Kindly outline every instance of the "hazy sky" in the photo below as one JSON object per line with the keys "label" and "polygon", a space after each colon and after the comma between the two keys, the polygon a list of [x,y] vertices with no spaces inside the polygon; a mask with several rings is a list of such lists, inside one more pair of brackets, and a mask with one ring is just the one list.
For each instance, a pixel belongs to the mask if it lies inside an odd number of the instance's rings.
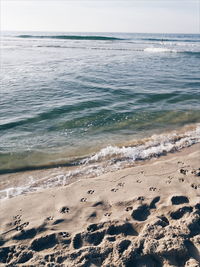
{"label": "hazy sky", "polygon": [[117,0],[98,1],[94,0],[87,1],[81,0],[79,1],[75,0],[71,1],[65,0],[23,0],[1,0],[1,30],[59,31],[75,31],[79,32],[83,31],[94,32],[135,32],[186,33],[200,33],[200,0],[145,0],[125,0],[121,1]]}

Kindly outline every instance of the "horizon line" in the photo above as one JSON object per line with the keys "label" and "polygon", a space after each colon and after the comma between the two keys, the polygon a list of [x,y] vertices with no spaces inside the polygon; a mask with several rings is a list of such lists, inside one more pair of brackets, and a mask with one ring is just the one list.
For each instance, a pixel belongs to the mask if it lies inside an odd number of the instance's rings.
{"label": "horizon line", "polygon": [[124,32],[112,31],[67,31],[57,30],[53,31],[49,30],[0,30],[0,34],[2,32],[46,32],[53,33],[51,32],[58,33],[118,33],[137,34],[193,34],[200,35],[200,32],[168,32],[128,32],[122,31]]}

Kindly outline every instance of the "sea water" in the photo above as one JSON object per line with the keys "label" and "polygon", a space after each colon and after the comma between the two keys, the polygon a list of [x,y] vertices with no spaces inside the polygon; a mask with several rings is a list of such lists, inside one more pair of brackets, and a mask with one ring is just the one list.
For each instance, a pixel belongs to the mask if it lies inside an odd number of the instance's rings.
{"label": "sea water", "polygon": [[[84,166],[87,173],[101,173],[112,168],[121,168],[138,160],[142,160],[191,145],[200,141],[200,40],[200,35],[184,34],[155,34],[99,33],[3,32],[1,36],[1,69],[0,100],[0,174],[27,170],[63,166]],[[71,177],[71,171],[65,178]]]}

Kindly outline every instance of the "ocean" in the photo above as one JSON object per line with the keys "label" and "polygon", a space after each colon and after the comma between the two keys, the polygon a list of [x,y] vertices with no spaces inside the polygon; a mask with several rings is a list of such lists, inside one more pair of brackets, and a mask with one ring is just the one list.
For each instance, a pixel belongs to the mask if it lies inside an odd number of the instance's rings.
{"label": "ocean", "polygon": [[[95,175],[132,165],[137,161],[159,156],[168,152],[172,152],[200,141],[200,34],[149,34],[117,33],[81,33],[35,32],[1,32],[1,79],[0,102],[0,174],[12,173],[29,170],[50,168],[63,166],[75,169],[76,175],[80,170],[81,176],[85,173]],[[66,177],[70,179],[71,171]]]}

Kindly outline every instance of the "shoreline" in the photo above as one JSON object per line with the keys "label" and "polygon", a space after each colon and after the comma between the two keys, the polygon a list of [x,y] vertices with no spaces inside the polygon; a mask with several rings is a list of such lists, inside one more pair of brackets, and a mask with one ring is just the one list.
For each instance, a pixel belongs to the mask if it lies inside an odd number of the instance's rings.
{"label": "shoreline", "polygon": [[[45,170],[63,167],[76,167],[81,166],[84,162],[91,161],[91,159],[98,156],[102,157],[101,152],[105,150],[105,156],[108,156],[108,159],[120,153],[117,149],[121,150],[122,155],[125,152],[121,149],[136,148],[148,144],[148,146],[153,147],[155,141],[155,147],[159,145],[164,145],[168,142],[173,144],[177,141],[186,138],[189,144],[193,138],[195,143],[200,142],[200,138],[197,137],[197,132],[200,132],[200,122],[195,123],[187,124],[183,126],[179,126],[178,128],[161,130],[150,131],[146,137],[143,133],[140,137],[138,135],[130,137],[130,135],[128,138],[123,136],[123,140],[119,140],[114,142],[107,142],[100,144],[89,146],[76,148],[74,149],[63,146],[60,152],[55,152],[55,155],[53,151],[46,151],[40,161],[37,162],[36,157],[40,158],[40,153],[43,153],[42,150],[37,154],[34,150],[29,152],[30,154],[25,155],[28,151],[21,152],[21,153],[17,152],[9,153],[11,158],[8,157],[6,160],[0,162],[1,166],[0,171],[0,176],[6,174],[13,174],[18,172],[21,173],[29,171],[41,170]],[[179,144],[177,144],[177,151],[183,147]],[[117,151],[106,151],[109,147]],[[9,161],[13,162],[11,165]],[[69,152],[70,149],[73,152]],[[51,156],[51,152],[54,156]],[[130,157],[129,153],[127,156]],[[44,162],[44,157],[46,159]],[[141,158],[142,160],[146,158]],[[159,150],[158,155],[159,157]]]}
{"label": "shoreline", "polygon": [[46,188],[56,188],[60,186],[64,186],[79,179],[92,178],[116,171],[148,163],[148,161],[155,160],[160,158],[179,153],[185,149],[195,146],[200,143],[200,127],[199,123],[194,125],[186,126],[181,128],[177,131],[167,132],[164,134],[153,135],[150,137],[125,143],[118,146],[114,146],[110,145],[101,149],[96,152],[76,161],[71,161],[71,165],[67,164],[59,165],[57,167],[51,166],[48,168],[39,168],[35,170],[29,170],[11,173],[0,174],[0,199],[7,199],[22,194],[39,191]]}
{"label": "shoreline", "polygon": [[17,196],[13,198],[1,201],[0,219],[2,223],[0,246],[1,264],[24,266],[31,266],[47,264],[54,264],[58,266],[104,266],[115,266],[148,266],[173,266],[199,266],[200,260],[200,155],[200,145],[199,143],[175,153],[170,153],[157,159],[153,158],[129,168],[107,173],[93,178],[77,179],[71,183],[61,187],[44,189],[40,191]]}
{"label": "shoreline", "polygon": [[[0,177],[1,178],[0,185],[0,202],[4,200],[8,199],[25,194],[25,195],[30,194],[33,192],[38,192],[49,189],[56,188],[56,189],[63,186],[69,185],[77,181],[84,179],[94,179],[100,175],[83,175],[81,178],[79,174],[76,178],[76,175],[69,178],[65,180],[65,183],[47,187],[48,188],[39,188],[39,184],[43,181],[50,180],[57,181],[61,176],[61,178],[66,174],[70,172],[76,171],[76,166],[71,167],[62,167],[33,170],[22,172],[11,173],[1,174]],[[162,155],[158,157],[153,157],[148,159],[136,161],[130,166],[128,165],[121,169],[113,170],[104,173],[99,176],[105,175],[110,173],[111,174],[116,172],[125,171],[126,169],[133,168],[145,165],[151,164],[155,161],[163,160],[167,160],[177,155],[184,155],[193,151],[200,147],[200,143],[198,143],[174,152],[170,152],[166,154]],[[29,190],[29,186],[31,186],[32,181],[35,186],[36,184],[36,189]],[[12,190],[17,192],[12,196]],[[25,182],[27,186],[23,187],[23,185]],[[20,187],[22,189],[20,192]],[[11,190],[11,193],[8,191]],[[7,197],[4,195],[7,194]]]}

